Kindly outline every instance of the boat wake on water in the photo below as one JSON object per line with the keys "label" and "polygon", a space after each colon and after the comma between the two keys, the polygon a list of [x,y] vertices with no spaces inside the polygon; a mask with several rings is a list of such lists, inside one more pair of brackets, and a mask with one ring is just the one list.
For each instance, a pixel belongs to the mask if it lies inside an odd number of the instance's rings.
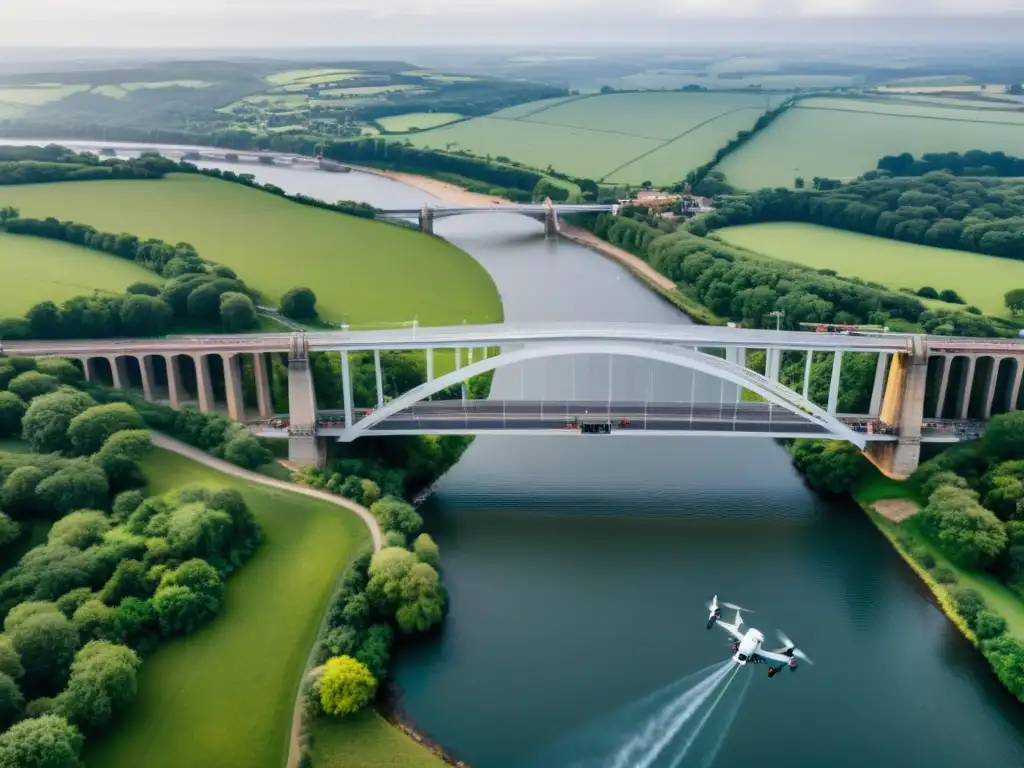
{"label": "boat wake on water", "polygon": [[[709,768],[713,764],[746,694],[750,679],[750,671],[730,661],[704,668],[610,714],[591,722],[523,763],[523,768],[562,766],[566,768],[677,768],[684,763]],[[737,677],[743,678],[738,685],[733,685]]]}

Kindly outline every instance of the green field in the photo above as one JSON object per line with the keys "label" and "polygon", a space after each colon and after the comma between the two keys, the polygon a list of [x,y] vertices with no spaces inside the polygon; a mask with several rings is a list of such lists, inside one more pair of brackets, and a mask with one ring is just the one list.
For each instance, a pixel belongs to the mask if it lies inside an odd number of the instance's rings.
{"label": "green field", "polygon": [[285,291],[300,284],[315,289],[322,317],[361,326],[417,320],[424,325],[498,322],[502,317],[500,298],[489,274],[472,258],[448,242],[393,225],[356,218],[297,204],[258,190],[203,177],[181,175],[153,181],[106,181],[0,187],[0,205],[15,205],[26,216],[51,216],[89,224],[103,230],[193,244],[203,257],[233,267],[247,284],[263,293],[267,301],[276,303]]}
{"label": "green field", "polygon": [[270,84],[279,85],[301,81],[309,83],[330,82],[336,79],[343,79],[359,72],[353,69],[316,68],[314,69],[304,69],[288,70],[270,75],[266,79]]}
{"label": "green field", "polygon": [[811,99],[801,102],[729,157],[718,167],[733,185],[745,189],[781,186],[792,187],[795,176],[851,179],[875,168],[878,160],[885,155],[909,152],[917,156],[929,152],[966,151],[970,149],[1001,150],[1013,155],[1024,155],[1024,113],[996,110],[970,110],[925,104],[920,105],[889,103],[882,100],[830,99]]}
{"label": "green field", "polygon": [[192,483],[212,488],[237,487],[265,530],[265,540],[255,556],[228,581],[222,614],[190,638],[163,645],[145,660],[139,679],[139,694],[129,713],[117,723],[110,735],[87,748],[87,763],[98,768],[178,768],[185,766],[228,768],[279,768],[284,764],[294,701],[302,670],[339,573],[357,549],[369,542],[369,533],[361,519],[330,503],[256,485],[213,471],[177,455],[157,450],[143,462],[153,493],[162,493]]}
{"label": "green field", "polygon": [[[1024,287],[1024,262],[960,251],[908,243],[809,224],[797,223],[765,223],[721,229],[715,233],[726,242],[777,259],[798,263],[818,269],[831,269],[841,274],[881,283],[893,289],[906,288],[918,289],[928,284],[938,290],[953,288],[968,302],[993,315],[1006,315],[1002,296],[1011,287]],[[931,306],[954,308],[956,306],[934,301]]]}
{"label": "green field", "polygon": [[468,150],[478,155],[504,156],[541,169],[550,165],[563,172],[612,182],[637,183],[647,180],[664,184],[682,179],[690,169],[704,162],[740,130],[750,128],[772,99],[759,94],[729,93],[716,94],[651,92],[554,99],[516,107],[430,131],[408,135],[412,144],[441,149]]}
{"label": "green field", "polygon": [[32,237],[0,233],[0,316],[21,316],[30,308],[41,301],[50,300],[58,303],[74,296],[90,295],[95,291],[121,293],[129,285],[135,282],[162,283],[162,278],[133,262],[74,245]]}
{"label": "green field", "polygon": [[421,90],[419,86],[410,84],[388,84],[390,85],[372,86],[363,86],[329,89],[320,91],[321,95],[328,96],[355,97],[370,96],[393,92],[406,92],[416,90]]}
{"label": "green field", "polygon": [[443,768],[446,764],[403,733],[390,725],[373,710],[365,710],[352,718],[320,718],[314,725],[312,754],[316,768]]}
{"label": "green field", "polygon": [[209,87],[213,83],[197,80],[180,80],[176,81],[144,82],[133,82],[117,84],[96,86],[89,92],[118,99],[124,98],[130,92],[145,89],[158,89],[174,87],[193,88],[202,88]]}
{"label": "green field", "polygon": [[375,121],[385,130],[393,132],[404,132],[418,129],[423,130],[433,128],[453,122],[462,118],[463,115],[456,113],[430,113],[418,112],[379,118]]}

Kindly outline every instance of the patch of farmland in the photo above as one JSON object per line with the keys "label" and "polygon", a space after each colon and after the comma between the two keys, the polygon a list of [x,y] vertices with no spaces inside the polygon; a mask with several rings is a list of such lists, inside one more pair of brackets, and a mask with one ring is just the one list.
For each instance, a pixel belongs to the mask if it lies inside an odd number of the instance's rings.
{"label": "patch of farmland", "polygon": [[647,71],[624,76],[608,81],[611,86],[621,89],[675,90],[687,86],[700,86],[711,91],[736,90],[758,86],[767,91],[785,91],[797,88],[822,89],[851,86],[858,82],[856,77],[841,75],[788,74],[743,74],[729,77],[682,71],[671,71],[660,69],[656,71]]}
{"label": "patch of farmland", "polygon": [[342,76],[356,73],[359,70],[348,69],[314,68],[312,69],[296,69],[277,73],[267,76],[266,80],[275,85],[287,84],[298,81],[313,82],[319,82],[321,78],[327,77],[329,82],[333,79],[342,79]]}
{"label": "patch of farmland", "polygon": [[62,99],[71,94],[90,89],[90,85],[69,85],[47,84],[39,86],[29,86],[13,88],[0,88],[0,103],[10,104],[31,107],[37,106]]}
{"label": "patch of farmland", "polygon": [[345,88],[334,88],[319,91],[321,96],[350,96],[354,97],[378,95],[378,94],[394,92],[405,92],[421,90],[420,86],[409,84],[389,84],[391,85],[371,86],[364,86]]}
{"label": "patch of farmland", "polygon": [[90,93],[117,99],[123,98],[130,92],[145,89],[158,89],[174,87],[195,88],[203,88],[208,87],[212,84],[206,81],[190,80],[182,80],[178,81],[142,82],[135,82],[97,86],[91,89]]}
{"label": "patch of farmland", "polygon": [[539,100],[528,102],[503,109],[492,114],[491,117],[512,118],[519,118],[528,116],[536,113],[545,111],[553,107],[568,102],[590,97],[583,97],[576,95]]}
{"label": "patch of farmland", "polygon": [[441,126],[460,119],[464,116],[457,113],[431,113],[417,112],[378,118],[376,122],[385,130],[396,133],[410,131],[415,129],[424,130]]}
{"label": "patch of farmland", "polygon": [[408,134],[408,139],[415,145],[444,150],[467,150],[477,155],[505,156],[534,167],[545,168],[550,165],[565,173],[598,178],[663,143],[657,139],[636,137],[572,127],[497,118],[490,116],[457,123],[427,132]]}
{"label": "patch of farmland", "polygon": [[983,113],[988,110],[1024,110],[1024,100],[1004,94],[1000,94],[986,97],[982,92],[965,92],[963,96],[955,95],[940,95],[898,94],[886,95],[879,99],[880,103],[899,104],[914,106],[928,106],[962,110],[976,110]]}
{"label": "patch of farmland", "polygon": [[792,187],[795,176],[851,179],[876,167],[877,161],[885,155],[909,152],[918,156],[927,152],[965,151],[975,149],[1024,155],[1024,114],[994,111],[975,112],[926,106],[913,107],[866,101],[828,99],[810,100],[791,109],[750,142],[731,155],[718,167],[735,186],[746,189],[780,186]]}
{"label": "patch of farmland", "polygon": [[423,70],[401,72],[402,75],[407,76],[418,77],[433,81],[447,84],[465,82],[473,82],[479,79],[475,77],[462,75],[449,75]]}
{"label": "patch of farmland", "polygon": [[[954,288],[966,301],[993,315],[1004,315],[1003,295],[1008,286],[1024,285],[1024,262],[967,252],[908,243],[809,224],[774,222],[718,229],[717,236],[729,243],[777,259],[798,263],[817,269],[832,269],[843,275],[881,283],[893,289],[908,288],[916,290],[926,285],[939,289]],[[936,302],[930,306],[952,308],[947,304]]]}
{"label": "patch of farmland", "polygon": [[706,69],[709,73],[718,74],[763,73],[777,71],[781,64],[780,60],[769,58],[759,58],[739,56],[711,64]]}

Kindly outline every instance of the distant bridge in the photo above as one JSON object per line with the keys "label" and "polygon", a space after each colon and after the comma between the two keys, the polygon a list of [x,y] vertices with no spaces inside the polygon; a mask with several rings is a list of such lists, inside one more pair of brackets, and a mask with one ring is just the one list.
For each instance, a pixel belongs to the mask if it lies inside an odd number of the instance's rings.
{"label": "distant bridge", "polygon": [[540,204],[499,204],[488,206],[472,206],[450,207],[425,205],[418,209],[388,209],[379,211],[377,217],[381,219],[403,221],[416,220],[420,231],[432,233],[434,220],[455,216],[479,214],[518,214],[528,216],[545,223],[545,235],[554,236],[559,232],[559,216],[576,213],[610,213],[617,215],[619,206],[615,204],[556,204],[548,199]]}

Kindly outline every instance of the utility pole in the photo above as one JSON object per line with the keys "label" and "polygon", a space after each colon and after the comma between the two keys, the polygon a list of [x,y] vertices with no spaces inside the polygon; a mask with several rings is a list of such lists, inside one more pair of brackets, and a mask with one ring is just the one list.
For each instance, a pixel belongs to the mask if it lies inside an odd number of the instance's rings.
{"label": "utility pole", "polygon": [[769,316],[776,317],[776,331],[781,331],[781,318],[785,315],[784,311],[776,310],[769,313],[768,312]]}

